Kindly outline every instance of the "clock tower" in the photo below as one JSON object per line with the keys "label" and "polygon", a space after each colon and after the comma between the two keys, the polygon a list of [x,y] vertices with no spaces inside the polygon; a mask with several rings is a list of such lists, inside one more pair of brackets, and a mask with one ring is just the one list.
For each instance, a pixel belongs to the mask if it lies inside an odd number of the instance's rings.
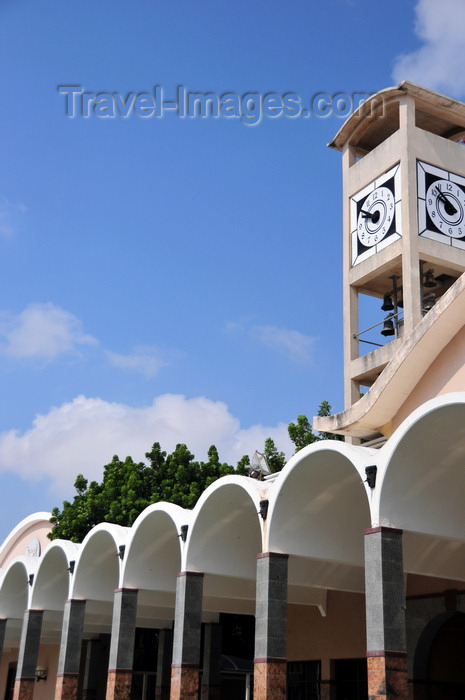
{"label": "clock tower", "polygon": [[418,325],[465,270],[465,146],[462,141],[465,136],[465,104],[405,81],[399,85],[376,93],[349,118],[329,145],[343,153],[344,312],[345,410],[350,409],[375,382],[384,369],[411,337]]}

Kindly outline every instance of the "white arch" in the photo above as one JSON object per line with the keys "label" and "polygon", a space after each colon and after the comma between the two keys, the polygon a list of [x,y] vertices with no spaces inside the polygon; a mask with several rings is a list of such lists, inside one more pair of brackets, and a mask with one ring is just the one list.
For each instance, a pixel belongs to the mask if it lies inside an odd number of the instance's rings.
{"label": "white arch", "polygon": [[69,570],[70,562],[78,559],[82,546],[65,540],[53,540],[39,561],[39,565],[35,576],[31,599],[31,607],[47,610],[63,611],[65,601],[70,595],[72,576]]}
{"label": "white arch", "polygon": [[114,590],[120,586],[121,559],[118,555],[120,546],[126,545],[130,528],[108,523],[100,523],[87,534],[83,541],[80,556],[76,564],[70,593],[71,597],[89,600],[113,602]]}
{"label": "white arch", "polygon": [[378,480],[373,507],[374,524],[395,527],[404,530],[404,567],[407,572],[457,581],[465,581],[465,510],[463,506],[465,494],[465,392],[456,392],[432,399],[414,411],[404,422],[380,451]]}
{"label": "white arch", "polygon": [[365,483],[365,466],[372,463],[376,455],[374,450],[335,441],[322,441],[303,448],[292,457],[274,483],[270,494],[268,544],[270,551],[283,552],[317,559],[321,558],[359,565],[363,565],[363,531],[370,526],[370,490]]}
{"label": "white arch", "polygon": [[132,526],[127,543],[122,574],[122,586],[148,590],[175,591],[176,575],[181,569],[181,545],[180,530],[182,525],[188,524],[192,513],[172,503],[160,502],[148,506],[138,517]]}
{"label": "white arch", "polygon": [[0,617],[21,620],[23,619],[24,611],[30,607],[31,591],[32,587],[30,581],[30,576],[35,574],[38,564],[38,559],[34,557],[27,557],[22,555],[16,558],[10,563],[5,572],[0,589]]}
{"label": "white arch", "polygon": [[219,479],[209,486],[199,499],[193,511],[185,548],[183,559],[185,569],[220,575],[250,578],[255,578],[255,562],[257,553],[263,551],[263,524],[258,514],[261,495],[265,487],[263,482],[241,476],[229,475]]}
{"label": "white arch", "polygon": [[455,392],[432,399],[414,411],[395,432],[388,442],[380,449],[376,496],[373,503],[373,517],[376,524],[391,526],[448,537],[459,537],[465,539],[465,510],[462,505],[465,492],[465,392]]}

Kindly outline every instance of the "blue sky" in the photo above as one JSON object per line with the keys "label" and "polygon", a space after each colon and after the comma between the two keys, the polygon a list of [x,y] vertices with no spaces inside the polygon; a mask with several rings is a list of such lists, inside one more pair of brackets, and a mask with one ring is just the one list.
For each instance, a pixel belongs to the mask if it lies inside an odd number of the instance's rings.
{"label": "blue sky", "polygon": [[[325,147],[343,123],[340,115],[318,113],[314,95],[371,93],[407,78],[462,99],[465,95],[463,66],[465,7],[459,0],[394,0],[388,4],[357,0],[243,0],[216,2],[204,0],[111,0],[0,0],[0,389],[0,481],[3,497],[0,540],[28,513],[50,509],[72,495],[76,473],[97,479],[113,454],[140,459],[156,440],[168,451],[182,441],[202,460],[210,444],[217,444],[222,460],[233,462],[261,447],[268,435],[290,456],[286,425],[300,414],[314,415],[323,399],[342,410],[341,156]],[[115,94],[120,101],[145,92],[149,99],[157,84],[172,101],[180,84],[189,92],[236,95],[239,101],[248,93],[298,96],[309,116],[265,116],[253,126],[246,117],[180,117],[173,109],[156,118],[134,108],[127,116],[102,116],[106,95]],[[85,118],[77,107],[74,117],[67,115],[62,85],[96,96]]]}

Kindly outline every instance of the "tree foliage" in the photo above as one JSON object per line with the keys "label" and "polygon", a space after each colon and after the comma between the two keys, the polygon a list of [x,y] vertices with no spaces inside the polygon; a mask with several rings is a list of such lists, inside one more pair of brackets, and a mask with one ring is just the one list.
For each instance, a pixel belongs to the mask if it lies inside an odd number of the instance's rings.
{"label": "tree foliage", "polygon": [[185,444],[178,444],[170,455],[163,451],[159,443],[154,443],[150,452],[146,453],[148,464],[142,462],[136,463],[129,456],[122,462],[116,454],[110,463],[104,466],[102,483],[93,481],[89,484],[82,474],[77,475],[75,483],[76,494],[72,502],[64,500],[61,511],[57,506],[52,511],[51,521],[54,526],[49,536],[50,539],[60,538],[80,542],[91,528],[100,522],[109,522],[129,527],[141,512],[150,504],[161,501],[171,502],[189,509],[193,508],[202,492],[218,478],[232,473],[247,474],[248,457],[243,457],[236,468],[226,463],[220,462],[217,447],[211,446],[208,451],[208,461],[198,462]]}
{"label": "tree foliage", "polygon": [[[321,440],[343,440],[344,436],[326,432],[313,433],[312,427],[306,415],[301,414],[297,418],[297,422],[288,424],[288,433],[291,440],[295,446],[295,452],[297,452],[306,446]],[[322,401],[319,407],[318,414],[319,417],[329,416],[332,410],[328,401]]]}
{"label": "tree foliage", "polygon": [[[178,444],[172,453],[168,455],[156,441],[146,455],[147,463],[134,461],[128,456],[123,462],[116,454],[110,463],[104,466],[102,482],[89,481],[81,474],[77,475],[74,486],[76,493],[72,502],[65,500],[61,509],[56,506],[52,511],[51,522],[54,526],[48,537],[52,539],[62,538],[80,543],[89,531],[100,522],[109,522],[125,526],[131,526],[139,514],[150,504],[161,501],[170,502],[191,510],[204,490],[217,479],[228,474],[248,475],[249,458],[246,454],[235,467],[220,461],[217,448],[213,445],[208,449],[207,462],[198,462],[185,444]],[[295,447],[295,452],[316,441],[323,439],[343,439],[339,436],[322,433],[315,435],[309,421],[305,415],[299,415],[296,423],[290,423],[288,427],[289,436]],[[266,438],[263,452],[272,473],[280,471],[287,461],[284,452],[279,451],[271,438]],[[322,401],[318,415],[329,415],[332,409],[327,401]]]}

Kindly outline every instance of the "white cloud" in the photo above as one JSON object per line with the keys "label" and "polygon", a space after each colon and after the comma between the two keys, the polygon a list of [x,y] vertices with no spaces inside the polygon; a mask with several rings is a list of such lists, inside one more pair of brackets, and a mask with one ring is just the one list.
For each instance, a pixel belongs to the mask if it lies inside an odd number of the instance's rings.
{"label": "white cloud", "polygon": [[233,322],[229,322],[226,326],[227,331],[231,333],[245,333],[251,337],[254,341],[259,343],[288,357],[291,361],[306,364],[311,364],[313,360],[313,347],[317,338],[306,335],[298,331],[270,325],[248,325],[245,323]]}
{"label": "white cloud", "polygon": [[11,202],[4,196],[0,198],[0,235],[7,237],[14,235],[19,227],[23,216],[27,209],[21,202]]}
{"label": "white cloud", "polygon": [[32,303],[17,315],[4,311],[0,316],[0,353],[16,358],[39,358],[48,360],[55,359],[58,355],[76,350],[79,345],[97,343],[95,339],[83,333],[81,322],[73,314],[50,303]]}
{"label": "white cloud", "polygon": [[251,335],[260,341],[266,346],[270,348],[275,349],[288,356],[291,360],[301,362],[307,363],[312,361],[312,350],[316,338],[305,335],[298,331],[267,325],[263,326],[253,326],[251,329]]}
{"label": "white cloud", "polygon": [[198,460],[205,459],[210,444],[217,446],[221,460],[234,464],[245,454],[252,455],[255,449],[262,449],[265,437],[272,437],[278,448],[290,456],[293,451],[287,432],[287,425],[281,423],[274,427],[257,425],[242,430],[238,419],[231,414],[224,403],[212,401],[204,397],[188,399],[181,395],[166,394],[155,398],[151,406],[136,408],[117,403],[110,403],[98,398],[77,397],[73,401],[51,409],[47,414],[36,417],[31,428],[22,434],[14,430],[0,434],[0,471],[13,471],[26,480],[33,481],[49,477],[53,491],[59,498],[72,497],[75,477],[79,472],[89,479],[101,479],[103,465],[109,462],[115,453],[123,459],[130,454],[136,461],[142,460],[155,441],[160,443],[163,450],[171,452],[178,443],[185,443]]}
{"label": "white cloud", "polygon": [[400,56],[396,59],[393,71],[393,76],[396,83],[406,79],[436,90],[458,97],[465,96],[465,73],[463,69],[463,58],[465,51],[465,3],[461,0],[418,0],[416,7],[416,17],[415,32],[424,44],[414,52]]}
{"label": "white cloud", "polygon": [[131,354],[125,355],[109,351],[104,352],[111,365],[123,369],[131,370],[142,373],[146,377],[151,378],[156,376],[161,368],[167,364],[160,356],[159,350],[154,346],[137,346]]}

